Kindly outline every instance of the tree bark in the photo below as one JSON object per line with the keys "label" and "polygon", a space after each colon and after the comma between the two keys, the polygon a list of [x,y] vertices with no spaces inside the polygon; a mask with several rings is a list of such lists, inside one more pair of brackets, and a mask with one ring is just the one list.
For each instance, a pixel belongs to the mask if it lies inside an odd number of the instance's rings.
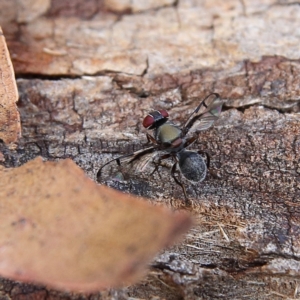
{"label": "tree bark", "polygon": [[[144,1],[142,6],[131,1],[39,1],[44,3],[37,10],[25,8],[20,0],[15,6],[0,1],[0,12],[7,11],[0,18],[14,64],[20,96],[18,104],[22,125],[22,137],[16,149],[7,149],[4,144],[0,145],[7,167],[19,166],[39,155],[48,160],[71,158],[94,180],[101,165],[109,159],[142,148],[147,141],[142,124],[143,117],[152,109],[167,109],[175,124],[183,124],[192,111],[207,94],[217,91],[225,101],[221,116],[211,129],[201,132],[197,143],[192,147],[209,153],[211,160],[210,172],[205,181],[199,184],[186,183],[188,195],[193,205],[185,206],[183,194],[170,175],[170,168],[161,167],[153,176],[148,171],[115,185],[118,189],[145,197],[154,204],[165,204],[173,208],[190,210],[195,220],[194,227],[180,244],[163,252],[153,263],[147,277],[138,285],[93,295],[93,299],[126,299],[130,297],[148,299],[266,299],[299,298],[300,268],[300,209],[300,117],[299,86],[300,82],[299,39],[297,32],[300,22],[300,7],[293,2],[213,1]],[[1,289],[3,297],[34,299],[38,297],[43,298],[62,299],[66,297],[87,298],[91,295],[68,295],[38,287],[16,283],[3,279]]]}

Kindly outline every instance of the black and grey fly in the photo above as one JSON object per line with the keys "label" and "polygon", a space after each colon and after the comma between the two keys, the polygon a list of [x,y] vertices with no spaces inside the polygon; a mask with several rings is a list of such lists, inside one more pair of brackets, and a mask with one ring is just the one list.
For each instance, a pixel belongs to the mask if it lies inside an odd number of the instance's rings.
{"label": "black and grey fly", "polygon": [[192,182],[200,182],[205,179],[209,165],[210,159],[209,155],[205,152],[201,151],[191,151],[186,149],[197,141],[199,132],[210,128],[219,117],[222,109],[223,102],[218,93],[212,93],[203,100],[190,115],[183,126],[178,126],[169,120],[169,113],[165,110],[150,111],[143,121],[143,126],[148,130],[152,130],[152,135],[148,133],[146,134],[148,142],[153,145],[145,149],[141,150],[115,158],[102,165],[97,174],[97,179],[100,183],[103,168],[109,164],[115,161],[120,167],[122,163],[130,164],[138,162],[138,171],[143,171],[147,165],[155,159],[156,161],[155,171],[162,161],[168,158],[172,159],[174,163],[171,169],[171,175],[177,184],[182,188],[186,202],[188,199],[186,190],[184,185],[176,175],[178,167],[182,175],[188,180]]}

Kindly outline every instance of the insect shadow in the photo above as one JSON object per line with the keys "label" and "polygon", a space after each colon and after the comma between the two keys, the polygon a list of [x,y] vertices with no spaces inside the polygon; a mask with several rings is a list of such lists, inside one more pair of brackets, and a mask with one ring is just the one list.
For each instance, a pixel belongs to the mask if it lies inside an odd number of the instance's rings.
{"label": "insect shadow", "polygon": [[171,168],[171,175],[175,182],[182,188],[185,200],[188,204],[188,198],[185,186],[177,175],[180,173],[189,181],[196,183],[203,181],[206,176],[210,161],[208,153],[201,151],[191,151],[186,149],[197,141],[199,132],[210,128],[219,117],[222,109],[223,102],[220,98],[219,94],[215,93],[211,93],[203,100],[189,116],[186,121],[182,126],[178,126],[169,120],[169,113],[165,110],[157,110],[149,112],[143,121],[143,126],[148,130],[152,130],[152,135],[147,132],[146,136],[149,144],[153,144],[150,147],[128,154],[113,159],[101,166],[97,174],[97,181],[101,182],[103,168],[115,161],[121,169],[122,164],[135,165],[137,172],[142,172],[152,162],[155,166],[154,173],[166,158],[171,158],[173,161],[173,165]]}

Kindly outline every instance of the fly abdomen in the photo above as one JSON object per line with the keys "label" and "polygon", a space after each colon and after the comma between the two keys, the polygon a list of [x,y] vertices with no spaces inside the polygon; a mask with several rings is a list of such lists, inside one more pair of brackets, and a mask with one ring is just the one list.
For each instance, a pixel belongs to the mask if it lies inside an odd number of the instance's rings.
{"label": "fly abdomen", "polygon": [[177,154],[179,161],[179,167],[181,172],[185,178],[191,181],[195,182],[199,182],[204,180],[206,176],[207,171],[207,167],[203,157],[196,152],[184,150],[182,150]]}

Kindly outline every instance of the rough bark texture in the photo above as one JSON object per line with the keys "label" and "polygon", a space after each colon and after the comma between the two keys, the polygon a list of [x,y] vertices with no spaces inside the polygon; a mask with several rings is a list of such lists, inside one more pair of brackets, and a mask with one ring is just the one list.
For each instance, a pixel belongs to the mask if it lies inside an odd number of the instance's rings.
{"label": "rough bark texture", "polygon": [[[15,7],[7,7],[1,26],[8,39],[11,53],[18,79],[23,136],[16,150],[10,150],[1,145],[5,166],[18,166],[38,155],[50,160],[70,157],[93,178],[101,165],[111,157],[142,148],[146,140],[141,124],[143,116],[154,107],[167,109],[172,119],[180,124],[206,94],[217,91],[226,101],[223,113],[213,128],[201,133],[198,143],[192,147],[208,152],[211,157],[210,173],[203,183],[196,185],[187,184],[187,191],[193,205],[188,208],[195,217],[195,225],[183,243],[162,253],[154,262],[147,278],[140,284],[119,290],[93,295],[91,299],[125,299],[129,298],[162,299],[265,299],[299,298],[300,268],[300,114],[299,90],[300,78],[299,42],[300,6],[291,1],[181,1],[169,2],[145,1],[145,7],[130,1],[78,1],[44,3],[44,11],[32,12],[33,16],[19,18]],[[151,177],[147,172],[138,177],[117,185],[119,189],[146,197],[153,203],[162,202],[174,208],[184,207],[182,192],[169,175],[170,170],[163,167]],[[14,283],[2,280],[2,297],[63,299],[68,296],[41,288]],[[75,299],[91,297],[72,295]],[[0,1],[0,6],[9,5],[4,1]]]}

